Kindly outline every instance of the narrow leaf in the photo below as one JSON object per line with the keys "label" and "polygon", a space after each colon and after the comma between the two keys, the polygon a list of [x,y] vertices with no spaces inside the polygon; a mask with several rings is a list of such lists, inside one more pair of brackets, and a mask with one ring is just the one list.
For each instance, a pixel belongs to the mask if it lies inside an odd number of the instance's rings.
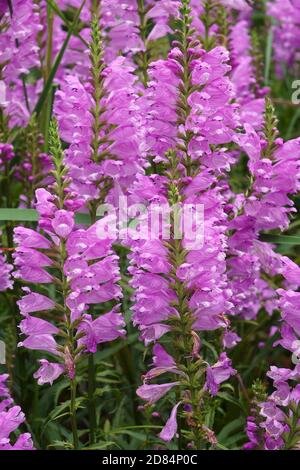
{"label": "narrow leaf", "polygon": [[277,244],[296,245],[300,245],[300,236],[278,235],[261,234],[260,236],[260,240],[268,242]]}
{"label": "narrow leaf", "polygon": [[74,18],[72,25],[71,25],[65,40],[56,58],[50,73],[47,81],[40,97],[35,107],[34,112],[38,115],[41,111],[43,107],[45,101],[47,97],[53,81],[66,49],[70,39],[78,22],[80,14],[84,5],[86,0],[83,1]]}
{"label": "narrow leaf", "polygon": [[[0,208],[0,221],[10,221],[17,222],[15,221],[30,222],[36,222],[39,220],[39,216],[38,212],[34,209],[12,208]],[[75,220],[77,224],[90,225],[90,218],[89,214],[79,213],[75,215]]]}
{"label": "narrow leaf", "polygon": [[38,221],[38,214],[36,210],[32,209],[26,209],[18,208],[14,209],[10,208],[1,208],[0,211],[0,220],[3,221],[30,221],[28,222]]}
{"label": "narrow leaf", "polygon": [[[71,26],[70,22],[68,20],[65,15],[63,11],[59,8],[54,0],[46,0],[47,3],[53,10],[62,20],[69,29]],[[88,47],[88,43],[87,42],[79,33],[73,32],[74,35],[79,38],[86,47]]]}
{"label": "narrow leaf", "polygon": [[269,82],[269,78],[270,74],[272,57],[273,43],[273,30],[271,27],[268,32],[265,55],[265,65],[264,78],[266,86]]}

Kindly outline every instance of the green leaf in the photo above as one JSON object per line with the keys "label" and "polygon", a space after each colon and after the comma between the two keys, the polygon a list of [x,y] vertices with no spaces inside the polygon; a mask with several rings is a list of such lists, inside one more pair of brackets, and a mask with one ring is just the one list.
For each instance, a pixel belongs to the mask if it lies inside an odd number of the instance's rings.
{"label": "green leaf", "polygon": [[216,395],[220,398],[233,404],[242,409],[243,409],[242,405],[239,401],[229,394],[225,392],[220,392]]}
{"label": "green leaf", "polygon": [[78,213],[76,214],[75,215],[75,220],[77,224],[89,225],[91,224],[91,220],[89,214],[82,213]]}
{"label": "green leaf", "polygon": [[41,111],[46,100],[49,92],[51,88],[52,83],[55,76],[58,68],[61,62],[66,49],[70,39],[77,25],[79,18],[81,12],[86,0],[83,1],[74,18],[73,22],[70,27],[67,34],[66,38],[55,60],[47,81],[39,99],[34,109],[34,113],[38,115]]}
{"label": "green leaf", "polygon": [[212,344],[211,344],[207,341],[203,339],[201,339],[203,345],[204,345],[212,352],[215,359],[219,358],[218,357],[218,354],[216,350],[213,346]]}
{"label": "green leaf", "polygon": [[224,450],[231,450],[229,449],[223,445],[219,443],[217,443],[216,446],[217,449]]}
{"label": "green leaf", "polygon": [[104,442],[100,442],[96,444],[80,449],[83,450],[100,450],[108,448],[108,447],[117,446],[115,442],[111,441],[106,441]]}
{"label": "green leaf", "polygon": [[[63,11],[61,11],[54,0],[46,0],[47,3],[53,10],[62,20],[69,29],[71,26],[70,22],[68,20],[65,15]],[[88,47],[88,44],[82,36],[78,33],[74,31],[73,30],[73,34],[80,39],[85,46]]]}
{"label": "green leaf", "polygon": [[24,221],[34,222],[38,221],[38,214],[36,210],[32,209],[24,209],[20,208],[14,209],[10,208],[6,208],[2,209],[1,207],[0,212],[0,220],[5,221],[21,221],[26,222]]}
{"label": "green leaf", "polygon": [[290,140],[292,137],[295,125],[296,125],[300,117],[300,108],[298,108],[294,114],[292,120],[291,118],[290,123],[287,132],[286,136],[286,140]]}
{"label": "green leaf", "polygon": [[235,431],[242,428],[241,427],[243,422],[243,419],[242,418],[238,418],[225,425],[223,428],[217,436],[218,440],[218,441],[225,442],[226,442],[226,438],[230,435]]}
{"label": "green leaf", "polygon": [[[68,400],[63,403],[55,407],[49,415],[48,417],[48,421],[47,422],[56,420],[57,419],[65,415],[69,415],[70,413],[69,408],[70,410],[70,400]],[[80,397],[76,398],[75,408],[77,409],[81,408],[80,404],[84,401],[83,397]]]}
{"label": "green leaf", "polygon": [[[12,208],[0,208],[0,221],[10,221],[17,222],[15,221],[30,222],[36,222],[39,220],[39,216],[38,212],[34,209]],[[79,213],[75,215],[75,220],[77,224],[89,225],[91,221],[89,214]]]}
{"label": "green leaf", "polygon": [[266,45],[265,56],[265,65],[264,78],[266,86],[269,82],[269,79],[271,67],[272,58],[273,40],[273,30],[270,26],[268,33]]}
{"label": "green leaf", "polygon": [[[116,429],[112,429],[107,432],[104,428],[104,432],[106,433],[111,434],[127,434],[131,433],[131,435],[133,434],[132,430],[134,429],[138,430],[151,429],[161,429],[161,426],[155,425],[138,425],[136,426],[131,426],[121,427]],[[138,434],[140,435],[140,431]],[[133,433],[136,434],[138,433]]]}
{"label": "green leaf", "polygon": [[293,245],[300,245],[300,236],[279,235],[278,235],[261,234],[260,236],[260,240],[272,243],[280,244]]}
{"label": "green leaf", "polygon": [[57,447],[65,449],[72,449],[73,447],[70,443],[66,441],[54,440],[53,444],[49,444],[48,447],[50,448],[55,447],[53,448]]}

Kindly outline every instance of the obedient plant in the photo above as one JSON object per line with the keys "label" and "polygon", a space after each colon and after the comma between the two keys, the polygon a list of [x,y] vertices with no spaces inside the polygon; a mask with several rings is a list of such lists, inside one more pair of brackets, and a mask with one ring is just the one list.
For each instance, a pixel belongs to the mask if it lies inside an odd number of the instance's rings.
{"label": "obedient plant", "polygon": [[[225,250],[226,244],[224,202],[221,191],[216,189],[214,183],[229,166],[225,144],[232,140],[237,122],[234,106],[230,105],[229,100],[233,96],[231,86],[226,74],[229,70],[226,51],[220,46],[206,53],[193,37],[192,21],[188,2],[182,2],[176,40],[167,60],[154,63],[150,72],[149,92],[145,94],[149,118],[147,138],[154,162],[161,162],[164,169],[162,176],[154,175],[133,185],[132,193],[141,200],[159,201],[174,206],[182,204],[201,204],[204,208],[205,228],[205,240],[203,246],[197,237],[192,247],[189,243],[190,233],[183,233],[183,239],[157,240],[133,244],[131,272],[136,293],[134,297],[133,320],[142,331],[142,338],[148,343],[170,336],[172,356],[159,344],[154,345],[154,367],[144,376],[145,384],[138,389],[138,395],[152,404],[171,389],[178,388],[177,403],[160,435],[166,441],[171,440],[177,432],[176,411],[182,404],[183,414],[191,431],[183,430],[185,436],[195,448],[202,448],[206,440],[214,443],[205,425],[202,409],[209,395],[216,395],[221,383],[236,373],[225,352],[221,353],[218,362],[209,365],[201,353],[201,332],[230,327],[225,315],[231,311],[230,295],[225,272]],[[164,373],[175,374],[173,381],[162,385],[148,384],[148,381]]]}
{"label": "obedient plant", "polygon": [[96,204],[104,201],[109,191],[113,185],[116,194],[130,185],[140,166],[141,145],[138,138],[138,129],[139,115],[134,112],[136,108],[135,102],[137,97],[134,85],[136,78],[133,74],[133,68],[121,57],[114,60],[110,65],[106,66],[103,57],[103,45],[99,23],[99,11],[96,11],[91,28],[89,83],[84,84],[75,76],[68,76],[60,91],[56,93],[55,113],[57,117],[63,139],[71,144],[66,153],[66,162],[72,182],[71,187],[82,199],[82,203],[88,202],[92,211],[95,211]]}
{"label": "obedient plant", "polygon": [[[69,180],[66,175],[67,171],[63,164],[63,153],[57,131],[55,121],[50,128],[50,150],[53,156],[55,181],[52,194],[44,189],[37,189],[36,194],[36,208],[39,214],[39,229],[46,234],[19,226],[15,230],[15,242],[17,246],[14,259],[17,270],[14,277],[29,284],[42,285],[53,284],[56,294],[54,299],[25,287],[23,297],[18,303],[23,319],[20,323],[21,334],[27,336],[18,345],[33,350],[45,351],[50,354],[51,360],[46,358],[40,359],[40,367],[34,375],[40,385],[51,383],[64,373],[69,377],[71,390],[70,411],[72,421],[73,441],[74,448],[78,448],[78,439],[75,414],[76,374],[76,364],[85,352],[96,352],[97,344],[114,339],[125,334],[124,323],[116,305],[112,310],[95,319],[88,312],[88,306],[97,303],[104,303],[113,299],[118,300],[122,295],[117,283],[119,278],[118,259],[111,251],[111,240],[99,240],[97,236],[97,226],[93,225],[86,230],[76,229],[73,211],[76,207],[76,201],[72,200],[72,194],[68,189]],[[53,318],[53,322],[44,319],[45,311]],[[39,313],[40,317],[30,314]]]}
{"label": "obedient plant", "polygon": [[299,69],[300,10],[297,0],[123,0],[12,0],[0,2],[0,236],[0,450],[66,449],[299,450],[300,430],[299,214],[300,163],[299,112],[291,94]]}

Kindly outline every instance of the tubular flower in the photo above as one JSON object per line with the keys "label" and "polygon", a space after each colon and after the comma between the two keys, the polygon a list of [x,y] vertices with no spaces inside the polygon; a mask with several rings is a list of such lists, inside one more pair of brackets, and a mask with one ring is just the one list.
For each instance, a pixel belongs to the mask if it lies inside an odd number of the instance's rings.
{"label": "tubular flower", "polygon": [[0,292],[4,291],[8,289],[12,288],[13,283],[11,277],[11,272],[13,268],[13,266],[7,263],[4,255],[0,252]]}
{"label": "tubular flower", "polygon": [[25,420],[25,416],[20,407],[13,404],[13,400],[10,395],[6,382],[8,378],[8,374],[1,374],[0,377],[0,450],[34,450],[32,439],[30,433],[18,433],[16,438],[15,433],[19,427]]}

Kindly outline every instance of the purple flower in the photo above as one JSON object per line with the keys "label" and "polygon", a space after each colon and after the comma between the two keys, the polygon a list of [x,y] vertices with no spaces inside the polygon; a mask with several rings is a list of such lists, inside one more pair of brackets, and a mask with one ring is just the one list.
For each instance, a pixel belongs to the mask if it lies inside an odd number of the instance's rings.
{"label": "purple flower", "polygon": [[[141,161],[142,146],[140,142],[138,115],[131,112],[134,108],[137,114],[138,109],[135,104],[137,96],[134,84],[136,79],[133,73],[133,69],[123,57],[118,57],[103,71],[104,87],[107,93],[101,101],[101,108],[103,112],[101,119],[106,123],[100,131],[105,143],[101,144],[98,152],[106,154],[106,159],[100,158],[99,163],[95,162],[91,147],[93,135],[93,116],[92,112],[93,102],[92,91],[89,86],[84,86],[76,76],[67,75],[61,88],[56,94],[55,113],[59,123],[62,137],[70,145],[65,154],[68,168],[68,174],[72,179],[71,187],[81,198],[83,203],[91,199],[97,199],[99,191],[99,183],[104,176],[110,175],[116,184],[110,195],[112,201],[118,196],[120,186],[126,192],[129,185],[134,181],[136,174],[141,172]],[[117,156],[117,160],[110,157]]]}
{"label": "purple flower", "polygon": [[[2,374],[0,377],[0,450],[34,450],[32,439],[29,433],[20,434],[17,439],[12,438],[15,432],[25,420],[25,416],[20,407],[13,405],[13,401],[10,395],[6,382],[8,375]],[[11,443],[11,439],[16,442],[13,444]]]}
{"label": "purple flower", "polygon": [[[24,289],[25,295],[18,303],[21,313],[24,317],[19,326],[22,334],[27,336],[18,345],[33,350],[46,351],[57,357],[58,362],[49,362],[45,359],[41,359],[41,366],[35,374],[39,384],[52,383],[66,370],[71,380],[74,380],[76,362],[68,345],[64,343],[65,322],[73,326],[75,332],[81,335],[73,341],[78,347],[83,346],[85,351],[96,352],[97,344],[125,336],[124,321],[117,307],[95,319],[88,315],[89,305],[117,300],[122,297],[121,287],[117,284],[120,278],[119,274],[118,257],[113,254],[112,247],[113,240],[103,240],[98,238],[97,223],[85,230],[75,228],[73,212],[59,208],[57,197],[45,191],[37,191],[38,202],[36,206],[40,214],[39,229],[44,228],[48,238],[33,230],[20,228],[15,229],[15,241],[17,245],[14,257],[17,270],[14,275],[18,279],[36,284],[53,283],[60,286],[62,277],[67,293],[64,292],[64,308],[59,303],[39,293]],[[59,326],[36,316],[30,316],[29,313],[40,312],[41,316],[47,310],[55,310],[63,314]],[[60,256],[65,256],[63,263],[59,264]],[[54,268],[54,274],[50,274],[48,270]],[[56,279],[57,270],[61,271]],[[77,354],[83,354],[82,350]]]}
{"label": "purple flower", "polygon": [[224,333],[223,340],[223,344],[224,348],[228,348],[228,349],[232,348],[241,341],[241,339],[235,332],[231,331],[228,331]]}
{"label": "purple flower", "polygon": [[166,442],[170,442],[176,434],[177,430],[177,418],[176,420],[177,412],[178,408],[181,403],[182,402],[178,402],[173,408],[171,412],[170,416],[162,430],[159,434],[159,437]]}
{"label": "purple flower", "polygon": [[137,389],[137,395],[144,400],[151,404],[155,403],[157,401],[175,386],[179,384],[179,382],[171,382],[173,383],[157,384],[153,384],[149,385],[145,384],[141,386]]}
{"label": "purple flower", "polygon": [[17,439],[15,443],[13,445],[9,444],[0,445],[0,450],[34,450],[32,439],[30,433],[22,433]]}
{"label": "purple flower", "polygon": [[48,240],[40,234],[31,229],[23,227],[16,227],[14,231],[14,235],[15,243],[25,248],[32,248],[36,249],[40,248],[45,249],[50,248],[51,244],[49,240]]}
{"label": "purple flower", "polygon": [[277,74],[283,78],[287,66],[290,73],[297,73],[297,60],[298,56],[297,51],[300,44],[300,36],[298,27],[300,19],[300,10],[298,2],[291,0],[277,0],[267,2],[268,14],[273,17],[274,21],[273,29],[274,43],[274,48],[273,48]]}
{"label": "purple flower", "polygon": [[[26,125],[30,117],[30,113],[27,108],[23,90],[23,85],[21,75],[27,76],[32,68],[36,67],[40,67],[39,49],[37,37],[42,28],[40,21],[40,17],[33,0],[13,0],[13,13],[11,16],[6,9],[4,17],[7,23],[7,27],[1,34],[2,47],[0,53],[0,63],[8,62],[4,70],[3,79],[7,87],[7,91],[5,111],[10,117],[10,126],[21,125]],[[27,85],[27,102],[32,110],[36,102],[39,86],[36,82]]]}
{"label": "purple flower", "polygon": [[251,10],[251,8],[249,4],[246,0],[221,0],[221,2],[224,6],[242,11],[247,11]]}
{"label": "purple flower", "polygon": [[78,342],[86,347],[87,351],[96,352],[98,344],[105,342],[114,340],[125,335],[126,331],[124,330],[125,324],[123,317],[116,308],[108,313],[104,314],[93,320],[92,320],[90,315],[85,315],[82,320],[78,329],[78,331],[85,333],[85,336]]}
{"label": "purple flower", "polygon": [[47,383],[53,384],[53,381],[57,379],[60,375],[64,373],[65,369],[63,365],[55,363],[48,362],[46,359],[42,359],[39,361],[41,365],[39,369],[34,373],[34,378],[38,379],[38,381],[37,381],[39,385],[43,385]]}
{"label": "purple flower", "polygon": [[57,212],[56,210],[54,217],[52,221],[52,226],[55,232],[59,237],[66,238],[72,232],[74,225],[74,214],[65,210],[58,210]]}
{"label": "purple flower", "polygon": [[31,335],[27,337],[24,341],[18,343],[18,347],[24,347],[28,349],[35,350],[46,351],[55,355],[58,355],[57,346],[58,346],[55,340],[51,334],[34,334],[36,335]]}
{"label": "purple flower", "polygon": [[50,310],[54,308],[55,304],[52,300],[45,296],[41,294],[33,292],[31,292],[26,295],[22,297],[22,299],[17,302],[21,314],[26,316],[26,314],[45,310]]}
{"label": "purple flower", "polygon": [[0,292],[4,291],[11,288],[13,284],[11,278],[12,265],[8,264],[3,254],[0,251]]}
{"label": "purple flower", "polygon": [[0,14],[2,15],[6,11],[8,7],[8,3],[7,0],[0,0]]}
{"label": "purple flower", "polygon": [[58,328],[51,323],[42,319],[35,317],[33,317],[27,314],[24,320],[21,321],[19,327],[22,333],[29,336],[33,335],[56,334],[57,334],[58,330]]}
{"label": "purple flower", "polygon": [[218,362],[213,365],[208,367],[206,371],[206,387],[210,392],[212,396],[217,395],[219,389],[219,385],[225,381],[229,379],[230,376],[234,375],[238,372],[231,367],[231,360],[227,356],[225,352],[220,354]]}

